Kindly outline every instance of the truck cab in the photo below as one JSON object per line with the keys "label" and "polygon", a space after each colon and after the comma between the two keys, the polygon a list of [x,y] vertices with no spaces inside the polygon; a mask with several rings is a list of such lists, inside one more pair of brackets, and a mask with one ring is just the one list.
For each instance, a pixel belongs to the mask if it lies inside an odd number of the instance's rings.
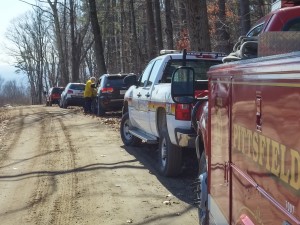
{"label": "truck cab", "polygon": [[[127,146],[135,146],[142,142],[149,144],[158,144],[159,160],[158,164],[160,173],[165,176],[175,176],[181,173],[182,165],[182,155],[184,151],[195,147],[195,140],[196,134],[191,123],[191,114],[192,104],[175,104],[171,97],[171,80],[174,70],[179,67],[185,65],[194,69],[195,73],[195,80],[205,81],[206,85],[200,85],[202,90],[197,90],[197,95],[207,92],[207,72],[210,67],[222,63],[222,59],[225,55],[224,53],[210,52],[190,52],[171,50],[163,50],[161,55],[151,60],[144,70],[138,81],[134,81],[132,85],[125,94],[124,101],[123,114],[121,123],[120,132],[123,143]],[[132,81],[131,77],[127,77],[124,81],[127,85]]]}
{"label": "truck cab", "polygon": [[296,1],[293,5],[285,3],[281,3],[284,4],[278,8],[277,7],[272,10],[269,14],[257,21],[254,26],[250,29],[246,35],[248,37],[258,36],[260,33],[276,31],[300,31],[300,17],[299,13],[300,9],[300,1]]}

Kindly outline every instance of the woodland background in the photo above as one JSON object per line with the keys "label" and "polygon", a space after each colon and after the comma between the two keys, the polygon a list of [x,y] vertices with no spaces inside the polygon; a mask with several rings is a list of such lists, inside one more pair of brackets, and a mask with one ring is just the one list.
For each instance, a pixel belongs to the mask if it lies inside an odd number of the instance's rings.
{"label": "woodland background", "polygon": [[7,49],[8,53],[15,59],[14,65],[17,72],[28,75],[28,88],[15,81],[6,82],[0,77],[0,106],[8,103],[13,104],[43,104],[43,92],[54,86],[64,86],[69,82],[84,82],[92,75],[98,78],[105,73],[131,73],[140,74],[148,62],[157,55],[161,49],[186,49],[196,51],[215,51],[229,53],[240,35],[244,35],[257,20],[270,12],[272,0],[134,0],[36,0],[33,10],[14,20],[7,31],[7,38],[11,44]]}

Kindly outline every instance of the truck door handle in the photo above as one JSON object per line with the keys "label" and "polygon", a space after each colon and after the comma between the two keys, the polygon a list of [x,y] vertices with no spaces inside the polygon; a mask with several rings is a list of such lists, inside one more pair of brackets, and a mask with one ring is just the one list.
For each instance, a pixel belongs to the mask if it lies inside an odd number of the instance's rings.
{"label": "truck door handle", "polygon": [[136,95],[139,97],[141,97],[141,94],[139,93]]}
{"label": "truck door handle", "polygon": [[145,96],[148,98],[149,96],[150,98],[150,94],[148,92]]}

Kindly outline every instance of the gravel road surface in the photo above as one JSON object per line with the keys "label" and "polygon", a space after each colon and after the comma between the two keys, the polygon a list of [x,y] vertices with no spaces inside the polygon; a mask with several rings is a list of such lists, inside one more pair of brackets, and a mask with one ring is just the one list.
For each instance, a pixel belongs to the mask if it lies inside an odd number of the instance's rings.
{"label": "gravel road surface", "polygon": [[193,195],[190,184],[193,180],[193,176],[186,173],[178,178],[166,178],[159,176],[155,168],[155,152],[156,146],[133,148],[124,147],[119,135],[118,124],[114,124],[117,119],[101,118],[84,115],[79,108],[63,109],[56,106],[52,107],[38,106],[0,108],[0,225],[94,225],[151,224],[194,225],[198,224],[197,210],[193,205]]}

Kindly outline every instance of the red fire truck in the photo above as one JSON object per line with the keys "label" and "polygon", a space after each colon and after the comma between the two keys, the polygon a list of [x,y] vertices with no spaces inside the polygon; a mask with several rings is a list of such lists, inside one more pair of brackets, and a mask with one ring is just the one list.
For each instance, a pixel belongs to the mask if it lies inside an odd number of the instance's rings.
{"label": "red fire truck", "polygon": [[[197,99],[197,133],[196,148],[199,165],[199,178],[195,184],[198,200],[200,224],[230,224],[251,225],[255,224],[268,225],[280,224],[285,225],[300,224],[300,50],[300,31],[270,32],[265,29],[258,37],[258,58],[241,60],[212,67],[209,71],[209,94],[208,99]],[[174,73],[172,79],[172,97],[175,102],[189,104],[195,102],[193,69],[188,67],[180,67]],[[300,25],[300,7],[296,7],[298,11],[298,20]],[[265,25],[272,27],[269,21],[264,21]],[[276,12],[272,12],[273,18],[277,16]],[[183,85],[189,89],[177,88]],[[294,24],[294,30],[300,26]]]}

